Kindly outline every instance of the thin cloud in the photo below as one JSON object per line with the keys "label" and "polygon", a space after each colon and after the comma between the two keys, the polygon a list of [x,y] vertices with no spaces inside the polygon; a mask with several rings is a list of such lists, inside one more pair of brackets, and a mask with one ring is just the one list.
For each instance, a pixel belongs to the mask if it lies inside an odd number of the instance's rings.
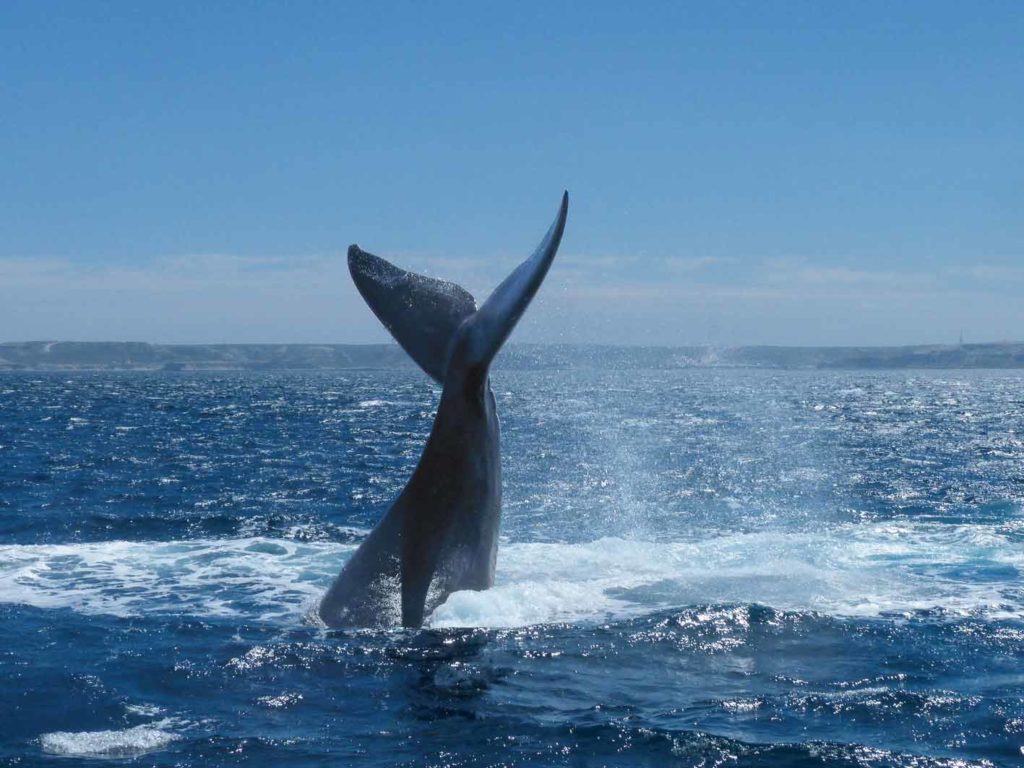
{"label": "thin cloud", "polygon": [[702,257],[666,257],[664,260],[665,265],[670,269],[679,272],[687,273],[700,271],[710,267],[731,263],[736,260],[732,259],[712,256],[704,256]]}
{"label": "thin cloud", "polygon": [[975,264],[970,266],[953,268],[946,270],[950,275],[969,278],[981,282],[1024,282],[1024,267],[989,264]]}
{"label": "thin cloud", "polygon": [[[1024,306],[1019,300],[1019,271],[991,265],[928,273],[860,269],[844,265],[817,265],[806,259],[743,261],[707,257],[593,257],[571,252],[559,260],[516,333],[515,341],[657,344],[874,344],[949,341],[963,327],[969,339],[1024,337]],[[0,337],[4,339],[141,340],[161,342],[305,342],[328,343],[379,342],[389,338],[351,284],[344,253],[291,256],[247,256],[217,253],[199,253],[89,267],[63,258],[0,258]],[[460,282],[481,300],[522,258],[518,255],[473,259],[406,253],[392,259],[404,268]]]}

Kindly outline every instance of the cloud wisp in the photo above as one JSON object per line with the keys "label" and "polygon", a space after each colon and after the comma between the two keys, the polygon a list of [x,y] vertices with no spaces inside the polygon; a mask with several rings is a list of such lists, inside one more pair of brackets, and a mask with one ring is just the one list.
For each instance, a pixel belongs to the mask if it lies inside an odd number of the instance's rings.
{"label": "cloud wisp", "polygon": [[[1024,284],[1024,270],[990,263],[933,271],[872,270],[810,259],[744,260],[697,256],[647,257],[588,256],[570,253],[563,255],[516,336],[519,341],[585,343],[711,345],[771,344],[790,345],[897,344],[954,340],[961,328],[975,341],[1024,337],[1024,311],[1018,299]],[[353,288],[342,253],[293,257],[249,256],[210,253],[159,258],[141,262],[85,265],[63,258],[0,258],[0,326],[4,340],[137,340],[186,343],[380,342],[388,338]],[[405,253],[393,259],[404,267],[462,283],[481,300],[516,265],[517,256],[473,260]]]}

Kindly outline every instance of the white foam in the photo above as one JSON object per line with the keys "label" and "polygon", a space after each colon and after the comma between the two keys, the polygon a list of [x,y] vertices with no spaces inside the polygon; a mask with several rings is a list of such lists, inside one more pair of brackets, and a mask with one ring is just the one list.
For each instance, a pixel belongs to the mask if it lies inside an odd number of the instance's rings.
{"label": "white foam", "polygon": [[257,698],[257,702],[266,707],[278,709],[290,707],[300,702],[303,698],[302,693],[284,693],[277,696],[265,696]]}
{"label": "white foam", "polygon": [[50,754],[63,756],[116,758],[135,757],[159,750],[182,737],[169,729],[175,723],[170,719],[119,730],[68,732],[55,732],[41,735],[39,739],[43,751]]}
{"label": "white foam", "polygon": [[205,616],[242,616],[266,620],[300,618],[316,600],[355,546],[323,542],[298,542],[285,539],[253,538],[163,542],[134,542],[118,541],[53,545],[0,545],[0,602],[25,604],[43,608],[69,608],[82,613],[136,616],[157,613]]}
{"label": "white foam", "polygon": [[[704,603],[759,603],[783,610],[812,611],[841,616],[870,616],[938,608],[955,614],[1024,617],[1020,573],[1024,568],[1024,552],[1013,538],[1013,526],[899,522],[850,524],[814,531],[769,530],[681,542],[654,542],[606,538],[582,544],[512,543],[500,546],[495,588],[484,592],[455,592],[428,620],[433,627],[464,626],[497,627],[572,621],[597,621]],[[354,544],[251,537],[241,539],[0,546],[0,602],[127,616],[161,613],[292,623],[302,622],[354,548]]]}
{"label": "white foam", "polygon": [[164,711],[162,708],[155,705],[145,704],[127,704],[125,707],[126,712],[133,715],[146,716],[152,717],[160,714]]}
{"label": "white foam", "polygon": [[592,618],[601,614],[613,615],[621,602],[605,597],[598,585],[565,581],[524,580],[510,584],[499,584],[487,591],[463,591],[452,594],[444,604],[434,611],[429,620],[430,626],[438,628],[464,626],[508,627]]}
{"label": "white foam", "polygon": [[[495,587],[487,592],[455,592],[430,618],[431,627],[469,626],[494,627],[565,621],[601,620],[702,603],[759,603],[783,610],[813,611],[840,616],[871,616],[939,609],[961,616],[981,612],[994,617],[1024,617],[1018,568],[1024,565],[1024,552],[994,526],[891,523],[846,525],[824,532],[769,532],[729,535],[694,542],[664,543],[603,539],[580,545],[542,544],[513,544],[501,549]],[[947,575],[955,567],[980,563],[1008,567],[1005,579],[981,581]]]}

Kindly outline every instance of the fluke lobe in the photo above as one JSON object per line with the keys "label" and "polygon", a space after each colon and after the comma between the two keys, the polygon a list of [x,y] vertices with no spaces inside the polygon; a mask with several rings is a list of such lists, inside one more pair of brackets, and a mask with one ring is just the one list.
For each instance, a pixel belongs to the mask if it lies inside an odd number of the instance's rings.
{"label": "fluke lobe", "polygon": [[416,627],[455,590],[483,590],[493,586],[501,508],[501,474],[498,418],[489,379],[489,366],[542,283],[561,242],[569,201],[565,192],[556,219],[533,255],[517,267],[477,310],[474,298],[459,285],[404,271],[352,244],[347,254],[354,283],[372,310],[403,348],[443,388],[434,423],[418,464],[408,484],[344,567],[319,604],[319,617],[330,627]]}

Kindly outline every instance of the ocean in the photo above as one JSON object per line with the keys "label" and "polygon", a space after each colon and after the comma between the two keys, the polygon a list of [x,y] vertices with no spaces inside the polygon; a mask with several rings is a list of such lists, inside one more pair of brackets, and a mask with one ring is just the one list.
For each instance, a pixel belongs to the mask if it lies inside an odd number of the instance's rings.
{"label": "ocean", "polygon": [[245,373],[0,373],[0,764],[9,765],[281,766],[1020,766],[1024,760],[1024,373],[1011,371],[843,372],[693,369],[665,370],[497,370],[492,379],[503,427],[504,514],[495,588],[451,595],[420,631],[328,631],[309,618],[317,599],[409,478],[430,427],[439,390],[414,370]]}

